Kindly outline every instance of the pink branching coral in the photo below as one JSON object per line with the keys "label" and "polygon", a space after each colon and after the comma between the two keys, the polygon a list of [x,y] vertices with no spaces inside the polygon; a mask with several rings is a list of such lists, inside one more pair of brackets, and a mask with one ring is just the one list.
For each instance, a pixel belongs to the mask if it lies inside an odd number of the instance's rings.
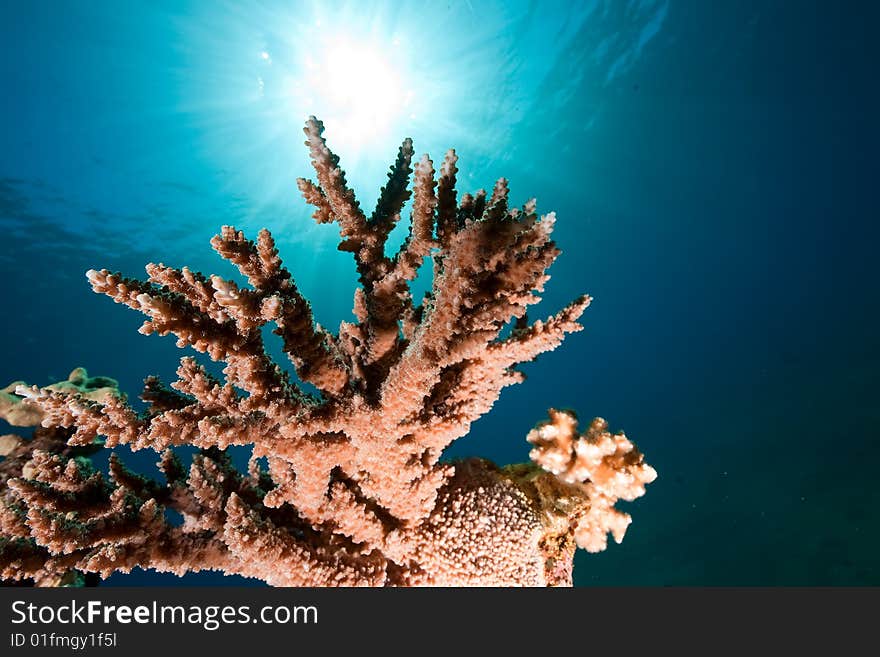
{"label": "pink branching coral", "polygon": [[[280,259],[270,232],[262,229],[255,242],[228,225],[210,243],[220,255],[235,265],[249,284],[150,263],[146,282],[103,270],[86,273],[93,289],[148,316],[140,332],[176,335],[177,343],[225,363],[224,380],[215,379],[192,357],[184,357],[170,388],[150,376],[141,397],[149,408],[139,414],[112,388],[99,398],[73,386],[15,387],[17,419],[29,415],[42,423],[31,441],[8,436],[0,472],[5,487],[0,508],[0,577],[58,585],[73,573],[109,574],[141,567],[176,573],[215,568],[281,585],[570,585],[574,547],[604,550],[608,531],[619,543],[630,519],[614,508],[615,501],[637,498],[656,474],[623,434],[611,435],[599,419],[581,436],[573,413],[551,410],[551,421],[529,433],[534,463],[500,468],[479,458],[451,464],[439,460],[444,449],[493,405],[503,388],[524,380],[516,366],[558,346],[566,334],[582,329],[577,320],[591,300],[585,295],[545,321],[527,322],[526,307],[537,302],[558,249],[550,238],[555,215],[537,216],[534,199],[520,209],[509,208],[507,180],[499,179],[491,193],[456,195],[456,152],[448,151],[437,175],[427,155],[412,166],[413,142],[404,140],[372,216],[365,216],[323,136],[323,124],[311,117],[304,130],[317,181],[297,181],[318,223],[338,223],[342,250],[353,253],[361,283],[354,296],[355,323],[343,322],[336,335],[321,327]],[[130,473],[114,454],[107,479],[83,455],[103,445],[157,450],[164,484]],[[309,395],[266,354],[261,329],[271,322],[300,380],[313,385],[321,395]],[[385,255],[386,240],[412,195],[411,231],[394,258]],[[417,306],[409,290],[418,268],[431,255],[434,265],[433,289]],[[247,474],[236,471],[224,450],[231,445],[252,445],[253,455]],[[187,471],[171,448],[183,445],[201,448]],[[182,525],[167,521],[165,508],[183,515]]]}

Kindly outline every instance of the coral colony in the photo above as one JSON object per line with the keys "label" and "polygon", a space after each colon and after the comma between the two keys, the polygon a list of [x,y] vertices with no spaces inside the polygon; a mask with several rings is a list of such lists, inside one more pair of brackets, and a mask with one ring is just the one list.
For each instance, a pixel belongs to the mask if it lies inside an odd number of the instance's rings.
{"label": "coral colony", "polygon": [[[228,225],[210,242],[217,252],[237,267],[249,284],[150,263],[146,282],[103,270],[86,273],[94,290],[147,315],[141,333],[175,334],[178,343],[224,363],[224,381],[213,377],[192,357],[184,357],[170,388],[150,376],[141,395],[148,409],[138,414],[112,380],[75,369],[68,381],[41,388],[16,382],[0,393],[0,416],[16,426],[40,425],[29,440],[11,434],[0,438],[0,578],[58,586],[137,567],[173,572],[219,570],[279,585],[571,585],[574,548],[604,550],[609,532],[619,543],[631,519],[613,504],[639,497],[657,474],[623,433],[614,434],[597,418],[580,434],[573,413],[555,410],[528,435],[533,463],[499,467],[483,459],[441,462],[442,451],[493,405],[503,388],[524,380],[516,366],[558,346],[567,334],[583,328],[576,322],[591,300],[585,295],[545,321],[527,322],[526,307],[537,302],[558,249],[550,238],[555,215],[537,216],[533,199],[520,210],[509,208],[507,181],[501,178],[490,193],[456,195],[456,152],[448,150],[437,176],[427,155],[412,167],[413,142],[404,140],[372,216],[365,216],[323,136],[323,124],[312,116],[304,128],[317,180],[297,182],[318,223],[338,223],[341,250],[353,253],[361,283],[354,296],[354,323],[343,322],[336,335],[321,327],[280,259],[270,232],[262,229],[255,242]],[[158,451],[164,483],[136,475],[112,453],[107,478],[90,464],[89,453],[119,445]],[[265,351],[260,328],[271,322],[299,379],[320,392],[308,395]],[[386,240],[412,195],[411,232],[393,258],[385,255]],[[433,257],[433,289],[417,306],[408,289],[425,257]],[[234,445],[252,445],[253,455],[246,473],[235,470],[225,448]],[[200,448],[187,470],[172,449],[183,444]],[[178,512],[184,522],[170,522],[165,510]]]}

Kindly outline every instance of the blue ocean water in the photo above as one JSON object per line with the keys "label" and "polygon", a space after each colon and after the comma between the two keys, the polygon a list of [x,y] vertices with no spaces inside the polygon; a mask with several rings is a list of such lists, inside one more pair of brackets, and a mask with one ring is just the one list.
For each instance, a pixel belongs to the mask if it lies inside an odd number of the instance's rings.
{"label": "blue ocean water", "polygon": [[[540,211],[557,211],[556,239],[562,251],[536,316],[549,315],[585,291],[596,299],[585,315],[586,330],[526,368],[527,383],[506,390],[494,410],[449,450],[449,456],[480,455],[504,463],[527,460],[526,432],[553,406],[575,408],[584,419],[600,414],[635,440],[661,475],[643,499],[625,506],[634,519],[624,542],[599,555],[577,554],[574,582],[581,585],[880,585],[878,340],[876,155],[879,149],[875,34],[880,11],[875,3],[618,0],[574,2],[128,2],[12,2],[0,4],[0,278],[3,282],[0,386],[19,378],[40,385],[63,378],[77,365],[117,379],[132,398],[150,373],[171,381],[180,355],[173,339],[138,335],[141,316],[91,292],[83,272],[102,267],[140,276],[147,261],[233,275],[207,244],[222,224],[233,224],[253,237],[261,226],[272,230],[287,265],[325,327],[349,319],[356,276],[350,255],[336,251],[337,229],[314,224],[294,180],[311,173],[300,130],[307,115],[317,114],[364,207],[371,208],[403,136],[439,161],[448,146],[459,151],[460,191],[475,190],[506,176],[516,204],[536,195]],[[177,577],[138,572],[111,577],[109,584],[230,583],[214,573]],[[155,456],[137,453],[126,461],[149,471]]]}

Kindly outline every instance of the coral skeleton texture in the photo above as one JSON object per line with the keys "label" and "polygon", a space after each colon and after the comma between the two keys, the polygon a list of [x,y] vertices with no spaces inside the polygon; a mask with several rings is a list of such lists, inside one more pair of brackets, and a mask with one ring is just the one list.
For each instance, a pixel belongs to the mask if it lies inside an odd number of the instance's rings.
{"label": "coral skeleton texture", "polygon": [[[148,316],[139,332],[175,335],[178,343],[225,364],[221,381],[190,356],[183,358],[171,387],[150,376],[141,395],[148,409],[137,413],[112,380],[75,369],[69,381],[40,388],[18,382],[0,391],[0,416],[19,426],[39,424],[31,438],[0,436],[0,579],[59,586],[138,567],[178,573],[210,569],[257,578],[274,585],[571,585],[574,549],[604,550],[608,534],[621,541],[631,517],[613,508],[617,500],[634,500],[657,475],[630,441],[597,419],[580,435],[574,414],[556,410],[528,435],[533,463],[499,467],[482,459],[442,462],[442,451],[493,406],[503,388],[524,380],[516,366],[558,346],[567,334],[582,329],[577,321],[591,300],[584,295],[544,321],[529,323],[525,311],[538,300],[558,250],[551,238],[555,215],[538,216],[534,199],[521,209],[509,208],[507,180],[501,178],[490,193],[456,194],[457,155],[448,150],[437,174],[427,155],[413,164],[413,142],[404,140],[372,215],[365,215],[323,136],[323,124],[312,116],[303,129],[317,179],[297,182],[318,223],[337,223],[341,238],[339,249],[353,253],[359,276],[352,323],[343,322],[336,334],[322,328],[282,262],[270,232],[262,229],[254,242],[229,225],[210,241],[215,250],[238,268],[248,284],[158,264],[148,264],[146,282],[103,270],[86,273],[93,289]],[[119,445],[158,451],[164,483],[136,475],[111,453],[108,478],[92,466],[88,454]],[[261,329],[271,323],[299,379],[320,392],[310,395],[266,353]],[[412,197],[410,233],[394,257],[386,256],[386,240]],[[419,304],[414,301],[409,288],[425,258],[433,259],[433,288]],[[236,471],[225,449],[250,444],[253,455],[246,473]],[[200,448],[187,469],[172,449],[185,444]],[[169,521],[166,509],[179,513],[183,523]]]}

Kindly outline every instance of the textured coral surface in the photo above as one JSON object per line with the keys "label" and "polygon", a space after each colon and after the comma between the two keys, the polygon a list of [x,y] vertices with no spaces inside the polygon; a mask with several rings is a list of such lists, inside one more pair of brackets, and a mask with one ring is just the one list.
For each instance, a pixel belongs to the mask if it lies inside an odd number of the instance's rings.
{"label": "textured coral surface", "polygon": [[[254,241],[228,225],[210,242],[217,252],[237,267],[248,284],[158,264],[148,264],[146,282],[104,270],[87,272],[93,289],[148,316],[140,332],[176,335],[177,343],[225,364],[222,380],[213,377],[194,357],[183,358],[171,387],[150,376],[141,395],[148,410],[136,413],[113,380],[74,370],[68,382],[40,388],[18,382],[0,391],[0,416],[19,426],[40,424],[31,440],[12,435],[0,437],[0,578],[51,585],[81,582],[85,574],[104,576],[138,567],[180,573],[211,568],[257,578],[276,585],[569,585],[574,549],[603,550],[609,533],[620,542],[631,518],[613,507],[618,499],[635,500],[656,475],[631,442],[597,419],[580,435],[573,413],[556,410],[528,435],[533,463],[501,468],[479,459],[450,463],[439,460],[446,445],[468,433],[471,423],[491,408],[503,388],[524,380],[516,366],[558,346],[566,334],[582,329],[577,321],[591,300],[585,295],[544,321],[529,322],[525,310],[537,301],[558,250],[550,238],[555,216],[537,216],[534,199],[521,209],[509,208],[507,181],[500,178],[491,192],[457,195],[457,154],[448,150],[437,174],[427,155],[413,165],[413,142],[404,140],[372,215],[364,214],[323,136],[323,125],[312,116],[304,129],[317,179],[297,181],[318,222],[338,224],[341,250],[353,253],[361,283],[354,296],[354,323],[343,322],[335,334],[321,327],[279,257],[271,233],[262,229]],[[133,474],[113,454],[108,478],[93,468],[87,454],[118,445],[159,451],[164,483]],[[280,337],[295,376],[280,367],[265,352],[261,329],[268,323]],[[386,255],[386,240],[412,197],[410,233],[395,256]],[[425,258],[434,260],[433,289],[417,304],[409,287]],[[236,471],[225,451],[230,445],[251,445],[254,453],[247,474]],[[187,469],[171,449],[182,444],[201,448]],[[180,513],[183,523],[168,522],[166,508]],[[307,394],[298,382],[309,382],[320,394]]]}

